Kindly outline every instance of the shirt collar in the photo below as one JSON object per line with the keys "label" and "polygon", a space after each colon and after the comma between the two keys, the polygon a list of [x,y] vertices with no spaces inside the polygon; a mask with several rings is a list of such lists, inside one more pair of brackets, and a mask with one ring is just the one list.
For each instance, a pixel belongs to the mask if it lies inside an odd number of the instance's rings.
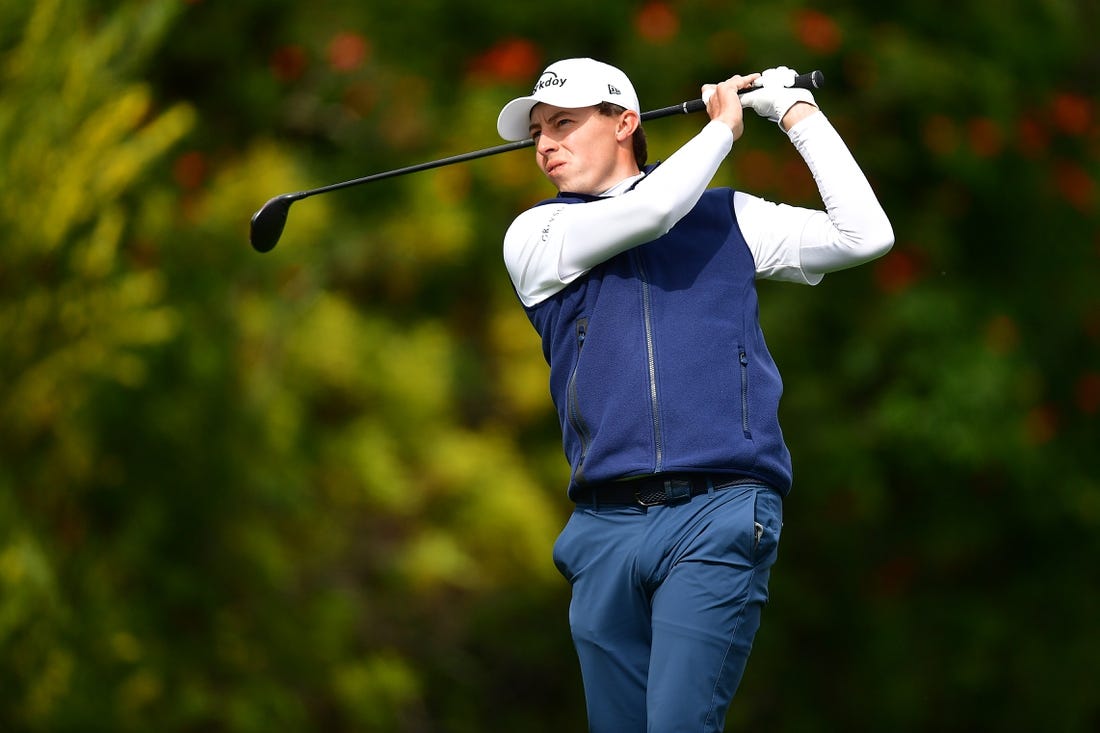
{"label": "shirt collar", "polygon": [[628,190],[639,180],[644,177],[645,173],[640,173],[624,179],[599,195],[602,197],[613,197],[622,194]]}

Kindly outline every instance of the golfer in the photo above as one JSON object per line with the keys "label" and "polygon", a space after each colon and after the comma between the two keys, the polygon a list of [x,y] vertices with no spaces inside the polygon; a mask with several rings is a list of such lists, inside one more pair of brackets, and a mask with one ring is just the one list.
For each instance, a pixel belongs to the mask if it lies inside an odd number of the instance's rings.
{"label": "golfer", "polygon": [[[554,546],[554,563],[572,586],[569,622],[582,673],[590,730],[596,733],[720,731],[744,669],[768,594],[769,573],[777,555],[784,499],[792,486],[791,460],[776,416],[783,385],[760,328],[755,280],[768,279],[815,285],[827,273],[863,263],[885,254],[893,244],[892,227],[857,163],[808,90],[789,88],[796,73],[784,66],[702,87],[710,122],[660,165],[649,165],[636,90],[622,70],[588,58],[554,62],[541,74],[531,95],[508,102],[498,117],[498,131],[507,141],[534,137],[537,164],[559,193],[516,217],[504,237],[504,260],[519,298],[541,339],[571,474],[568,492],[576,507]],[[743,106],[778,124],[807,164],[826,207],[822,211],[777,204],[746,193],[707,185],[744,131]]]}

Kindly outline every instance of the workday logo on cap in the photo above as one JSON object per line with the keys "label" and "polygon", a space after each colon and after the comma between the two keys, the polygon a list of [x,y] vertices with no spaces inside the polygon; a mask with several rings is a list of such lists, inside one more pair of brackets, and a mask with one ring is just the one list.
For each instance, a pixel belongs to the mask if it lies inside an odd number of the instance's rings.
{"label": "workday logo on cap", "polygon": [[609,102],[640,113],[639,102],[633,86],[628,77],[617,68],[590,58],[574,58],[556,62],[547,67],[537,80],[529,96],[517,98],[505,105],[498,117],[497,128],[500,135],[507,140],[523,140],[529,136],[531,110],[537,104],[542,103],[565,108],[581,108]]}
{"label": "workday logo on cap", "polygon": [[536,83],[532,91],[533,96],[545,88],[562,87],[566,83],[567,79],[560,76],[552,71],[546,70]]}

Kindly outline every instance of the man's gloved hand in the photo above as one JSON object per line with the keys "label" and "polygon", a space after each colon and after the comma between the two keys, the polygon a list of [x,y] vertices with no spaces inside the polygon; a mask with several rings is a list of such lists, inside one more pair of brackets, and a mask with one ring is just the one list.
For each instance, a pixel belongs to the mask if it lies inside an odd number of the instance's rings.
{"label": "man's gloved hand", "polygon": [[810,90],[790,87],[797,75],[796,71],[785,66],[781,66],[764,71],[756,83],[758,87],[752,91],[739,95],[742,106],[751,108],[760,116],[779,124],[789,109],[798,102],[804,102],[817,106]]}
{"label": "man's gloved hand", "polygon": [[792,87],[796,81],[797,75],[797,71],[785,66],[780,66],[763,71],[757,81],[756,86],[764,87],[771,86]]}

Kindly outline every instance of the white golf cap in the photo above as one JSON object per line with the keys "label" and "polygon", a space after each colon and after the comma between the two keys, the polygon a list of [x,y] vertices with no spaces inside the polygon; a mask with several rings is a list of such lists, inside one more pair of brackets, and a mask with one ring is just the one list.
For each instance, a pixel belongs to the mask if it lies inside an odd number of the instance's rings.
{"label": "white golf cap", "polygon": [[498,132],[504,140],[517,141],[530,137],[530,113],[535,104],[542,103],[564,108],[583,108],[609,102],[640,113],[640,107],[634,87],[627,76],[617,68],[590,58],[574,58],[555,62],[546,68],[534,86],[531,95],[514,99],[505,105],[498,116],[497,126]]}

